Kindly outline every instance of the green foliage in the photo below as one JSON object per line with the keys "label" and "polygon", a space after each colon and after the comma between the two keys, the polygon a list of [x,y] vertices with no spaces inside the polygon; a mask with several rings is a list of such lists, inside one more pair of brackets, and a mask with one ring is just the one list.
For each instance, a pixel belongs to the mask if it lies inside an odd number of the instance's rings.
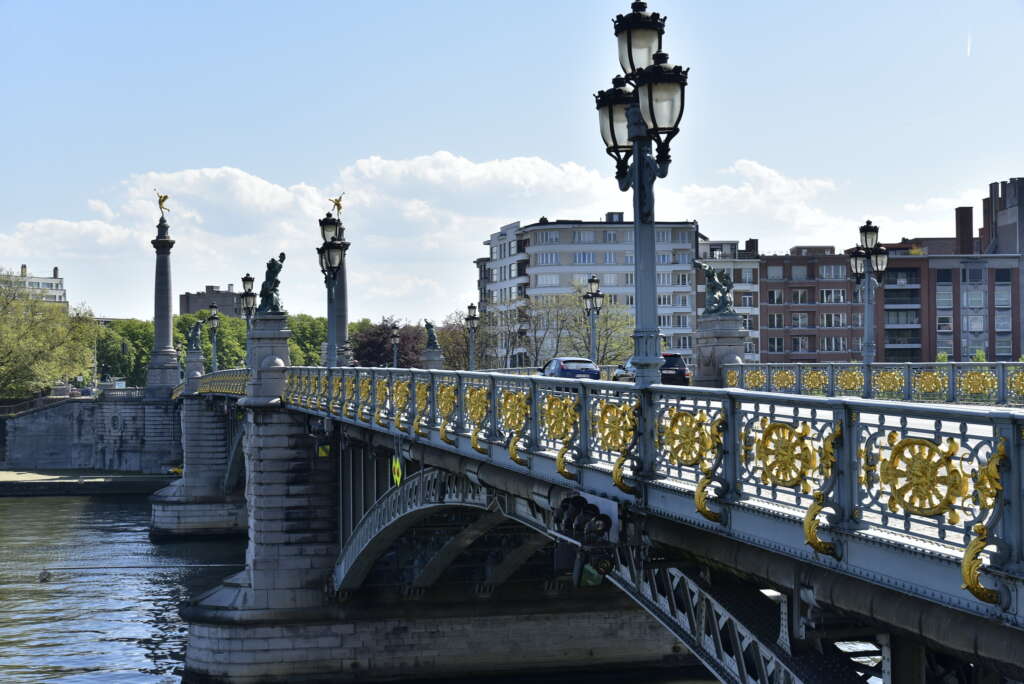
{"label": "green foliage", "polygon": [[323,317],[314,317],[307,314],[298,314],[288,316],[288,325],[292,333],[289,344],[292,365],[301,366],[318,366],[321,362],[321,348],[327,339],[327,319]]}
{"label": "green foliage", "polygon": [[985,351],[982,349],[977,349],[971,358],[972,361],[977,362],[987,362],[987,357]]}
{"label": "green foliage", "polygon": [[941,363],[948,362],[949,358],[947,352],[939,352],[936,356],[936,362]]}
{"label": "green foliage", "polygon": [[[360,366],[392,366],[391,330],[393,325],[398,323],[397,319],[385,317],[378,323],[373,323],[367,318],[349,324],[349,340],[355,359]],[[417,326],[406,324],[399,326],[399,367],[413,367],[418,363],[426,340],[425,330]]]}

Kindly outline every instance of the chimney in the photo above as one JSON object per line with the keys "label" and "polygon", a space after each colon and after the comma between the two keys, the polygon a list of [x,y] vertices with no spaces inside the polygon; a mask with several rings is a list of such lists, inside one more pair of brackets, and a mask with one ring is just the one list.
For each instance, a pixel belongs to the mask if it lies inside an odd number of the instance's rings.
{"label": "chimney", "polygon": [[747,239],[745,242],[745,246],[744,251],[754,255],[758,255],[759,245],[759,239]]}
{"label": "chimney", "polygon": [[27,269],[27,265],[23,264],[22,264],[20,269],[20,273],[21,277],[26,277],[28,276]]}
{"label": "chimney", "polygon": [[973,219],[973,207],[968,206],[966,207],[956,207],[955,212],[956,238],[956,254],[970,254],[974,252],[973,246],[974,242]]}
{"label": "chimney", "polygon": [[229,293],[233,293],[234,291],[234,283],[229,283],[227,286],[227,290]]}
{"label": "chimney", "polygon": [[55,266],[53,269],[53,278],[57,280],[60,276],[59,275],[59,268]]}

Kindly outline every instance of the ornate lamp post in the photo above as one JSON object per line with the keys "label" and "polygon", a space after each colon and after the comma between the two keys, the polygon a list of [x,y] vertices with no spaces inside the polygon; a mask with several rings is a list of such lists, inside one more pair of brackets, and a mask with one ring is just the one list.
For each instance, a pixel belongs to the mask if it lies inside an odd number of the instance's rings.
{"label": "ornate lamp post", "polygon": [[467,307],[467,315],[464,320],[467,327],[469,337],[468,354],[468,370],[472,371],[476,369],[476,335],[479,324],[479,317],[476,304],[471,303]]}
{"label": "ornate lamp post", "polygon": [[[618,42],[619,62],[626,76],[614,77],[611,89],[598,92],[595,96],[601,132],[607,152],[616,162],[616,177],[622,192],[633,188],[636,322],[633,363],[637,370],[636,386],[644,388],[660,380],[659,368],[663,362],[659,347],[659,330],[657,326],[653,186],[656,179],[667,176],[670,160],[670,142],[678,132],[683,112],[688,71],[668,63],[668,57],[661,49],[666,17],[646,11],[646,3],[638,1],[631,4],[632,13],[615,17],[614,29]],[[656,147],[656,154],[652,155],[652,141]]]}
{"label": "ornate lamp post", "polygon": [[862,368],[864,379],[864,397],[869,396],[870,378],[870,371],[876,355],[874,313],[875,315],[875,292],[887,267],[888,258],[887,249],[878,242],[878,228],[869,219],[860,229],[860,242],[850,253],[850,263],[851,271],[862,289],[862,299],[864,307],[863,329]]}
{"label": "ornate lamp post", "polygon": [[253,292],[254,278],[251,274],[247,273],[241,278],[242,286],[242,291],[240,298],[243,312],[246,322],[246,367],[251,366],[249,355],[250,350],[249,335],[252,319],[257,306],[257,294]]}
{"label": "ornate lamp post", "polygon": [[335,302],[337,286],[337,277],[348,245],[338,238],[343,226],[329,211],[324,218],[319,220],[319,225],[323,243],[317,250],[321,270],[324,276],[327,293],[327,308],[328,312],[327,335],[327,349],[325,363],[327,367],[334,367],[338,365],[337,353],[338,345],[337,315]]}
{"label": "ornate lamp post", "polygon": [[588,287],[587,292],[582,295],[584,308],[589,324],[589,351],[590,357],[596,364],[598,351],[597,344],[597,318],[600,313],[603,303],[603,294],[599,288],[600,282],[596,274],[591,274],[587,280]]}
{"label": "ornate lamp post", "polygon": [[398,368],[398,354],[400,338],[399,332],[399,328],[397,324],[392,324],[390,337],[392,350],[392,368]]}
{"label": "ornate lamp post", "polygon": [[210,303],[210,315],[207,320],[210,326],[211,330],[212,351],[211,358],[211,371],[215,373],[218,369],[218,340],[219,314],[218,306],[214,303]]}

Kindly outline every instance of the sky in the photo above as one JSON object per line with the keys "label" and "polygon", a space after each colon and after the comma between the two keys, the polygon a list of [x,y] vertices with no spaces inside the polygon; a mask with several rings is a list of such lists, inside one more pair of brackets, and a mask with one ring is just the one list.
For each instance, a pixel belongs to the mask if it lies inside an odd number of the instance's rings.
{"label": "sky", "polygon": [[[611,17],[629,9],[627,0],[580,0],[329,2],[45,2],[0,0],[0,268],[44,274],[59,265],[71,300],[103,316],[151,318],[157,188],[169,197],[174,292],[235,283],[248,271],[261,280],[267,258],[286,251],[280,296],[290,313],[325,314],[325,293],[315,251],[328,198],[344,190],[351,318],[394,316],[414,322],[462,310],[476,296],[474,259],[487,253],[482,241],[504,224],[541,217],[596,220],[609,210],[631,213],[631,194],[619,192],[600,139],[592,94],[619,72]],[[1024,29],[1024,0],[867,2],[650,0],[650,8],[668,16],[664,46],[672,62],[691,67],[685,112],[669,175],[655,186],[659,220],[696,220],[711,239],[759,239],[763,253],[780,253],[795,244],[852,245],[866,217],[881,225],[882,240],[954,234],[954,207],[974,205],[976,227],[988,183],[1024,175],[1019,37]]]}

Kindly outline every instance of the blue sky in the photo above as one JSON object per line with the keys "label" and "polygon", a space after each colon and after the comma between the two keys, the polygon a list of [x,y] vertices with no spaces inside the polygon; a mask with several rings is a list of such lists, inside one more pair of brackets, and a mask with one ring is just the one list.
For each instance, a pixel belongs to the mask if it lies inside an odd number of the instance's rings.
{"label": "blue sky", "polygon": [[[41,3],[0,1],[0,268],[23,264],[40,273],[61,265],[72,299],[110,316],[151,316],[153,185],[170,195],[175,289],[195,291],[207,283],[224,285],[283,249],[291,256],[282,275],[284,304],[292,311],[322,313],[322,284],[315,264],[316,224],[327,195],[345,189],[354,316],[440,317],[470,301],[481,240],[504,222],[538,217],[595,218],[609,210],[629,210],[629,197],[616,190],[597,132],[592,97],[618,70],[610,17],[628,10],[628,1],[410,2],[335,2]],[[665,44],[672,61],[691,67],[683,129],[673,147],[674,168],[658,188],[659,219],[698,219],[705,234],[729,240],[757,236],[769,252],[794,244],[852,242],[856,227],[869,216],[882,225],[883,237],[953,233],[953,207],[979,203],[988,182],[1024,174],[1019,68],[1024,2],[689,2],[654,0],[649,5],[669,16]]]}

